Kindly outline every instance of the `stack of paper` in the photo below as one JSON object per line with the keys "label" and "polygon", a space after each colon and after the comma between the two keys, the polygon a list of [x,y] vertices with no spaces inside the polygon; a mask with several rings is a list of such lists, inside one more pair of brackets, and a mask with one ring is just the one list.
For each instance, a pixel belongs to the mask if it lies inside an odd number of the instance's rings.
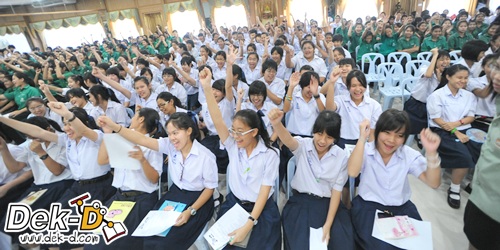
{"label": "stack of paper", "polygon": [[217,221],[207,232],[204,237],[213,249],[217,249],[216,250],[224,248],[230,241],[230,237],[228,234],[241,227],[246,223],[250,214],[245,210],[238,204],[236,204],[230,209],[220,218]]}

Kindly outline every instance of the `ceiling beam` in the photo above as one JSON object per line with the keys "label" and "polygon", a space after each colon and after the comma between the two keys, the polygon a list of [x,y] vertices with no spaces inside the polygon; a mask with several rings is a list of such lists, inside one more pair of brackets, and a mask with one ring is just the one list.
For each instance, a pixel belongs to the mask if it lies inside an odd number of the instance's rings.
{"label": "ceiling beam", "polygon": [[0,17],[7,17],[26,16],[45,15],[49,15],[66,14],[83,13],[92,12],[96,12],[100,10],[98,9],[94,9],[90,10],[74,10],[62,11],[42,12],[23,13],[9,14],[0,14]]}

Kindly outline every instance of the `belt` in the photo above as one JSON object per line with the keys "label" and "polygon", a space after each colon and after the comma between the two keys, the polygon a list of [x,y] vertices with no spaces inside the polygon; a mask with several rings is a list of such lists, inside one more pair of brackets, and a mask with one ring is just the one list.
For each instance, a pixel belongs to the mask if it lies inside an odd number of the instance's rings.
{"label": "belt", "polygon": [[130,190],[131,191],[124,191],[120,189],[118,189],[118,192],[122,195],[126,197],[133,197],[141,195],[146,193],[146,192]]}
{"label": "belt", "polygon": [[240,205],[255,205],[255,202],[253,202],[245,200],[242,200],[238,199],[235,195],[234,197],[237,201],[238,202],[242,204]]}
{"label": "belt", "polygon": [[293,189],[292,192],[294,194],[301,194],[310,196],[317,199],[322,199],[327,197],[325,197],[319,196],[312,193],[303,193],[296,191],[298,190]]}
{"label": "belt", "polygon": [[85,180],[81,180],[77,181],[78,184],[83,185],[92,184],[104,181],[111,177],[113,175],[109,172],[104,175],[90,179]]}

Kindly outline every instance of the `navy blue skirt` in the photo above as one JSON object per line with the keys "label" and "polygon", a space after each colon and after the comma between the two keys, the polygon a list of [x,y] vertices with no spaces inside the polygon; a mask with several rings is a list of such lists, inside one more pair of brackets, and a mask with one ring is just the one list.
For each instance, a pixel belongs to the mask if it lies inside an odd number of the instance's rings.
{"label": "navy blue skirt", "polygon": [[[214,204],[213,199],[209,199],[200,209],[198,209],[196,214],[189,219],[187,223],[179,227],[172,227],[166,237],[155,236],[144,238],[144,249],[177,249],[181,250],[188,249],[196,240],[200,235],[205,226],[212,217],[214,213]],[[154,210],[159,209],[165,200],[180,202],[186,204],[186,209],[198,199],[202,191],[188,191],[179,189],[174,183],[168,192],[158,201],[154,207]]]}
{"label": "navy blue skirt", "polygon": [[158,196],[157,191],[150,193],[145,193],[135,196],[128,197],[117,191],[109,200],[104,203],[108,209],[114,201],[128,201],[135,202],[134,206],[123,223],[124,223],[128,231],[128,235],[118,239],[119,240],[114,241],[108,245],[106,245],[102,236],[99,244],[95,245],[86,245],[83,249],[131,249],[138,250],[143,249],[143,238],[139,237],[131,237],[132,234],[143,219],[154,206],[158,200]]}
{"label": "navy blue skirt", "polygon": [[[432,128],[432,132],[433,131],[438,134],[441,138],[441,142],[437,150],[441,158],[441,168],[474,168],[477,161],[479,157],[482,144],[470,140],[466,143],[461,143],[455,135],[450,134],[450,132],[437,128]],[[463,130],[462,133],[465,134],[465,130]]]}
{"label": "navy blue skirt", "polygon": [[[307,194],[295,193],[288,201],[284,208],[282,213],[283,233],[283,237],[285,249],[296,250],[309,249],[310,227],[315,228],[323,227],[327,217],[330,203],[330,198],[318,198]],[[328,249],[355,249],[354,236],[354,232],[349,212],[345,207],[341,201],[336,214],[330,232],[330,239],[328,243]]]}
{"label": "navy blue skirt", "polygon": [[[267,201],[258,221],[257,225],[254,226],[246,249],[269,250],[281,250],[281,227],[279,210],[276,204],[271,197]],[[221,206],[218,216],[219,219],[223,215],[237,203],[248,212],[249,212],[250,214],[255,204],[251,203],[242,204],[231,192],[226,196],[226,201]],[[223,249],[243,249],[239,247],[228,245]]]}
{"label": "navy blue skirt", "polygon": [[404,105],[404,111],[406,111],[410,119],[410,134],[418,134],[422,131],[421,130],[428,127],[428,119],[427,114],[426,103],[421,102],[417,100],[412,97],[410,97],[410,99],[405,102]]}
{"label": "navy blue skirt", "polygon": [[[17,200],[26,192],[26,190],[32,186],[34,180],[33,178],[29,178],[29,179],[9,189],[6,194],[2,197],[0,199],[0,219],[4,217],[5,216],[7,212],[8,204]],[[0,186],[2,186],[1,183]]]}
{"label": "navy blue skirt", "polygon": [[206,136],[200,143],[212,152],[216,157],[216,161],[218,169],[218,173],[221,174],[225,174],[229,163],[229,159],[228,154],[226,149],[222,150],[220,148],[220,139],[218,135],[209,135],[211,136]]}
{"label": "navy blue skirt", "polygon": [[364,249],[375,249],[379,250],[386,249],[400,249],[396,247],[378,239],[372,236],[372,232],[374,224],[374,218],[376,209],[383,211],[387,210],[395,215],[405,215],[418,220],[422,220],[415,205],[410,201],[408,201],[404,204],[400,206],[385,206],[379,203],[369,201],[365,201],[362,197],[358,195],[353,199],[351,211],[353,225],[355,232],[355,239],[358,245]]}

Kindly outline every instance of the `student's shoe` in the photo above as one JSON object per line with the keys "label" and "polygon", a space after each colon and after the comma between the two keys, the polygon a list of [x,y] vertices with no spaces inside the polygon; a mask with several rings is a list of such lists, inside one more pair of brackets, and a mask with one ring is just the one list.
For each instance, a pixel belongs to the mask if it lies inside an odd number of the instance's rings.
{"label": "student's shoe", "polygon": [[[452,192],[450,188],[448,191],[447,203],[448,201],[449,206],[453,208],[458,209],[460,208],[460,193]],[[452,194],[454,197],[455,195],[458,196],[459,199],[456,199],[452,198]]]}
{"label": "student's shoe", "polygon": [[464,191],[468,193],[469,194],[471,194],[472,190],[471,183],[469,183],[464,189]]}

